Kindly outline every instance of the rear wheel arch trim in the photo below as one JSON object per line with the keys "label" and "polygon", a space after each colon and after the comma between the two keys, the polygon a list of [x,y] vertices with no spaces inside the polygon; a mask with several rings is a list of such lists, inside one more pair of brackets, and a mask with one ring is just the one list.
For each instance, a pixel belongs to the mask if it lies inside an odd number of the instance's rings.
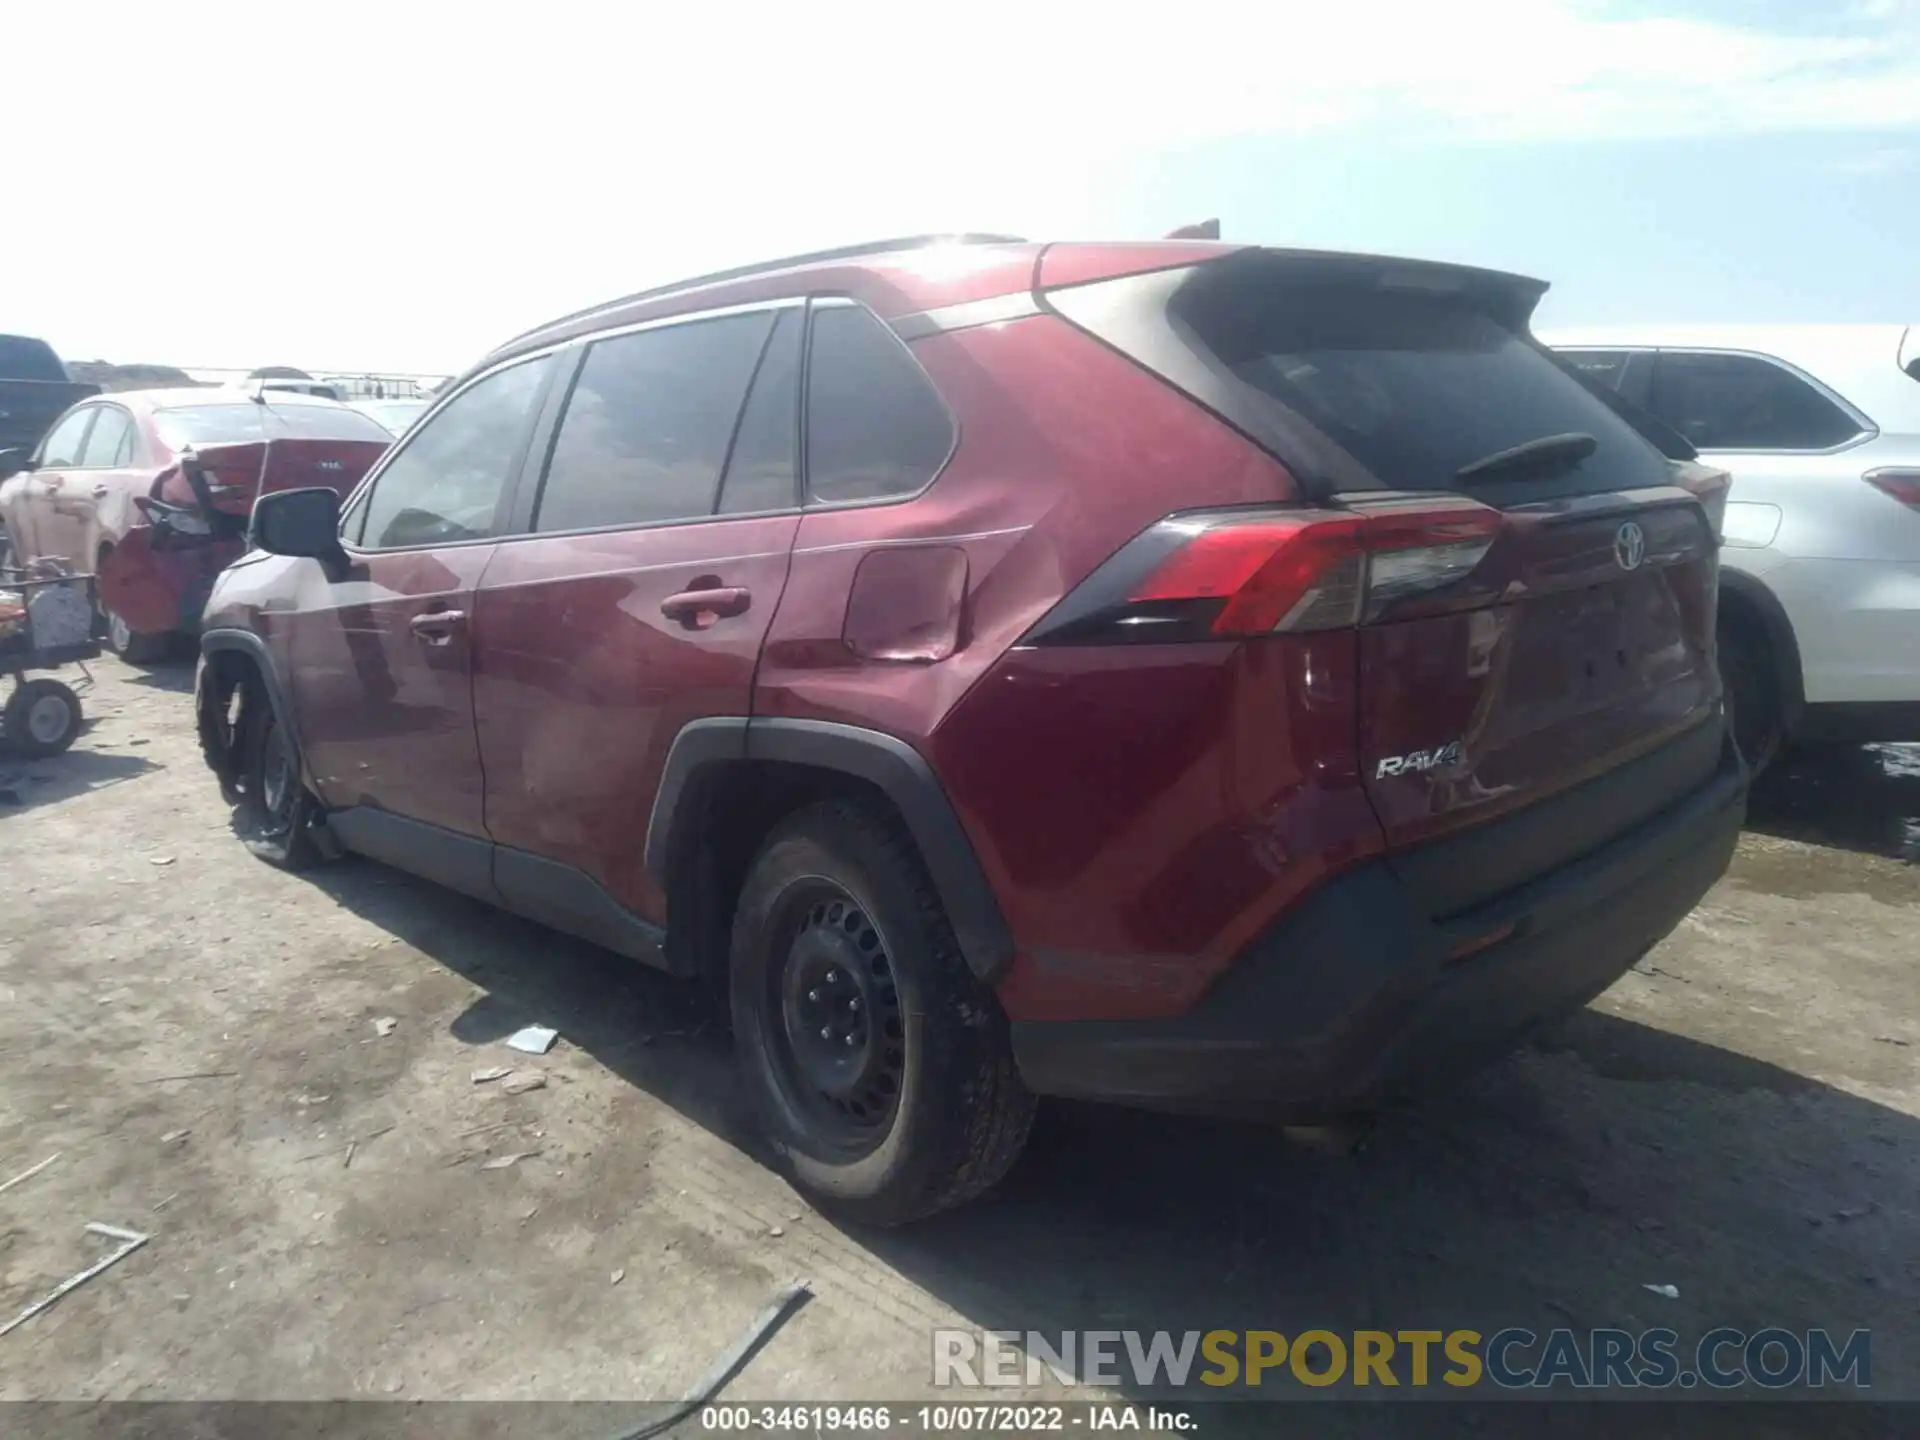
{"label": "rear wheel arch trim", "polygon": [[1727,619],[1726,595],[1737,599],[1736,611],[1745,610],[1757,618],[1763,639],[1771,652],[1782,733],[1791,735],[1798,726],[1805,704],[1802,662],[1792,622],[1778,599],[1765,584],[1741,572],[1722,569],[1719,580],[1723,595],[1720,619]]}
{"label": "rear wheel arch trim", "polygon": [[676,735],[666,761],[648,827],[644,860],[651,875],[665,887],[675,853],[695,838],[686,832],[695,819],[680,809],[694,778],[710,766],[756,761],[783,762],[836,772],[873,784],[894,805],[930,873],[969,968],[988,985],[1002,975],[1013,958],[1013,941],[993,889],[939,779],[916,749],[893,735],[836,722],[762,717],[715,717],[691,722]]}

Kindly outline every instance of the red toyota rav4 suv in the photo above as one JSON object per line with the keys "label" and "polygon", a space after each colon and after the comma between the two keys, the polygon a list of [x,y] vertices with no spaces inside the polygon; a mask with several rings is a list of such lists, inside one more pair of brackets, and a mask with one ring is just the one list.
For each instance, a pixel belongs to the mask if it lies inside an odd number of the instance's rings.
{"label": "red toyota rav4 suv", "polygon": [[570,316],[510,342],[453,385],[342,505],[326,488],[263,496],[253,514],[253,551],[221,576],[203,622],[202,741],[253,850],[286,866],[343,848],[396,865],[683,975],[725,979],[740,1059],[777,1150],[806,1189],[857,1218],[897,1223],[967,1199],[1007,1171],[1041,1094],[1306,1121],[1350,1115],[1500,1052],[1530,1026],[1594,997],[1675,925],[1725,868],[1744,814],[1745,768],[1725,735],[1713,650],[1721,476],[1580,380],[1528,335],[1540,282],[1454,266],[1199,243],[1037,245],[993,238],[861,247],[700,279]]}

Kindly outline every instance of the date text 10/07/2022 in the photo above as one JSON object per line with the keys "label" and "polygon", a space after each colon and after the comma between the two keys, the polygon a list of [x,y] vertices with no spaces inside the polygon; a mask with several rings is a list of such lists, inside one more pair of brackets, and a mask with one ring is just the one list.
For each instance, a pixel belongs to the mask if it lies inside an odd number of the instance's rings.
{"label": "date text 10/07/2022", "polygon": [[780,1432],[808,1434],[833,1432],[885,1432],[895,1430],[933,1435],[1132,1431],[1193,1434],[1199,1425],[1189,1410],[1143,1403],[1012,1404],[943,1402],[932,1404],[844,1404],[708,1405],[700,1411],[699,1425],[704,1432]]}

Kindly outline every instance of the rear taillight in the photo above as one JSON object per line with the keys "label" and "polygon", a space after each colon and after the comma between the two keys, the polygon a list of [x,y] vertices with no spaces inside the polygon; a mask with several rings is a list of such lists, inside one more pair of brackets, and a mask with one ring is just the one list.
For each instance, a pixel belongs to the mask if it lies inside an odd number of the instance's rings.
{"label": "rear taillight", "polygon": [[1676,483],[1695,497],[1706,516],[1715,541],[1723,539],[1726,509],[1731,483],[1730,473],[1697,462],[1679,461],[1674,463]]}
{"label": "rear taillight", "polygon": [[1501,513],[1474,501],[1391,505],[1369,510],[1274,509],[1185,513],[1168,517],[1139,535],[1057,605],[1025,639],[1027,644],[1156,643],[1318,631],[1350,627],[1377,617],[1395,602],[1441,589],[1469,576],[1491,546],[1501,526]]}
{"label": "rear taillight", "polygon": [[1882,492],[1910,508],[1920,511],[1920,470],[1908,468],[1886,468],[1867,472],[1863,478]]}

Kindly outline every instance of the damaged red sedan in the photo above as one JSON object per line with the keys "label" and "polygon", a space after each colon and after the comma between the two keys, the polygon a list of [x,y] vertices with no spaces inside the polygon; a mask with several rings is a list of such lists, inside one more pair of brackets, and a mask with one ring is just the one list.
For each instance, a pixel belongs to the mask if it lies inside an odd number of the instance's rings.
{"label": "damaged red sedan", "polygon": [[17,554],[29,559],[48,558],[99,576],[101,620],[108,644],[121,657],[138,663],[160,657],[175,634],[195,634],[214,577],[243,552],[247,519],[259,494],[321,485],[347,494],[390,444],[392,436],[371,418],[344,405],[311,396],[208,389],[167,389],[94,396],[68,411],[0,492],[0,507]]}

